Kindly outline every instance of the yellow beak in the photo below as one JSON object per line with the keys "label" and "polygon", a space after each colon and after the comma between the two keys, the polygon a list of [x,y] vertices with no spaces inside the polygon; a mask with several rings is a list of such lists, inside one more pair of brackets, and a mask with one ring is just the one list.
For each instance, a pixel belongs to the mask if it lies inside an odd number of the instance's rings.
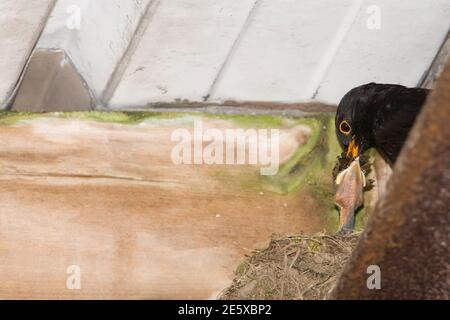
{"label": "yellow beak", "polygon": [[350,143],[347,150],[347,157],[350,157],[350,155],[352,159],[356,158],[358,155],[359,148],[355,141],[355,140],[354,136]]}

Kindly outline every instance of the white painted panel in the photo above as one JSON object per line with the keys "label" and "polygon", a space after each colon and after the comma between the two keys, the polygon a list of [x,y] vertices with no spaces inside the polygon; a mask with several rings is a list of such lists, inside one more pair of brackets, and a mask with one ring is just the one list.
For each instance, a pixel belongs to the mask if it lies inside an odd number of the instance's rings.
{"label": "white painted panel", "polygon": [[262,0],[256,11],[247,31],[243,34],[240,44],[224,72],[212,97],[215,100],[260,100],[293,101],[304,100],[311,96],[313,78],[320,70],[322,61],[329,60],[328,56],[335,45],[334,40],[347,30],[349,16],[353,10],[353,0],[282,0],[276,1]]}
{"label": "white painted panel", "polygon": [[[318,92],[317,99],[328,102],[338,103],[344,94],[353,87],[369,82],[397,83],[408,86],[416,86],[418,82],[431,63],[446,35],[450,27],[450,0],[434,0],[430,1],[416,0],[365,0],[361,11],[347,35]],[[375,29],[371,30],[367,28],[367,21],[370,16],[367,12],[367,8],[371,5],[379,5],[381,16],[381,29]]]}
{"label": "white painted panel", "polygon": [[[51,17],[38,44],[38,48],[57,48],[64,49],[98,98],[101,98],[110,78],[128,46],[148,5],[151,0],[58,0]],[[79,28],[77,28],[78,13],[80,18]]]}
{"label": "white painted panel", "polygon": [[185,99],[200,101],[207,95],[213,82],[235,41],[250,12],[255,0],[171,0],[161,2],[130,62],[110,102],[111,107],[129,107],[143,106],[150,102],[171,101],[178,99]]}
{"label": "white painted panel", "polygon": [[14,90],[16,84],[20,76],[22,70],[45,23],[48,14],[53,5],[54,1],[50,0],[28,1],[30,0],[1,0],[0,3],[0,97],[0,108],[3,109]]}

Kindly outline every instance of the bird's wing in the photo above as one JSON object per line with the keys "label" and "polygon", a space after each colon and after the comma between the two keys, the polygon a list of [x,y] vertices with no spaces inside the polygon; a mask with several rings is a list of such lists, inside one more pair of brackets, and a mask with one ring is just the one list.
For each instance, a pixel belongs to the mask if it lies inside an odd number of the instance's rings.
{"label": "bird's wing", "polygon": [[427,97],[429,90],[416,88],[394,87],[390,90],[386,90],[377,100],[378,108],[375,118],[373,130],[376,145],[385,155],[391,163],[394,163],[404,144],[418,114]]}

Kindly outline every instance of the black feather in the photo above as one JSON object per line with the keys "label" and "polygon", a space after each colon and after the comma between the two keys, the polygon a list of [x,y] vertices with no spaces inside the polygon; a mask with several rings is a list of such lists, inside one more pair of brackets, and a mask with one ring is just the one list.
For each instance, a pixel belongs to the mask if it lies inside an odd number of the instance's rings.
{"label": "black feather", "polygon": [[[336,126],[344,119],[348,121],[353,128],[352,134],[363,150],[374,147],[391,163],[395,162],[424,103],[430,90],[418,88],[409,88],[399,85],[370,83],[353,89],[348,92],[341,101],[339,105],[336,117]],[[339,141],[345,146],[348,145],[349,138],[343,136],[337,129]]]}

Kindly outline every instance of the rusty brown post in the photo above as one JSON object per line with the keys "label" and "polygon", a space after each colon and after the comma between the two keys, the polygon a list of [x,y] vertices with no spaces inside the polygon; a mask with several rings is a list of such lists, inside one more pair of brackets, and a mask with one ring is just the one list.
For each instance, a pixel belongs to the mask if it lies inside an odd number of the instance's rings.
{"label": "rusty brown post", "polygon": [[[331,299],[449,299],[450,294],[450,249],[450,74],[450,60],[445,68],[417,121],[394,169],[394,173],[387,186],[387,194],[379,201],[355,251],[330,296]],[[368,289],[367,282],[369,277],[368,268],[373,265],[380,267],[381,289]]]}

